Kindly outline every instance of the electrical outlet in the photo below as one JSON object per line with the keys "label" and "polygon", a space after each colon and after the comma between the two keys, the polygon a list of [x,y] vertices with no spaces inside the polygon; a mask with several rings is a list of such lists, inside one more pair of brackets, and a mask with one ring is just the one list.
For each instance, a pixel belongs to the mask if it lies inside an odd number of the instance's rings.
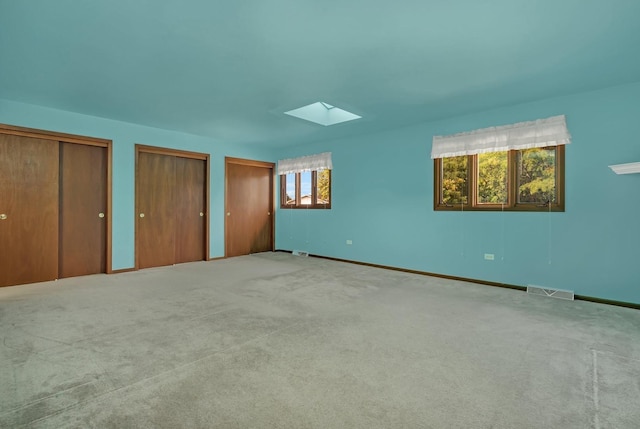
{"label": "electrical outlet", "polygon": [[487,260],[492,260],[490,261],[494,260],[494,254],[486,253],[484,255],[484,259]]}
{"label": "electrical outlet", "polygon": [[352,240],[346,240],[346,244],[348,245],[352,245],[353,244]]}

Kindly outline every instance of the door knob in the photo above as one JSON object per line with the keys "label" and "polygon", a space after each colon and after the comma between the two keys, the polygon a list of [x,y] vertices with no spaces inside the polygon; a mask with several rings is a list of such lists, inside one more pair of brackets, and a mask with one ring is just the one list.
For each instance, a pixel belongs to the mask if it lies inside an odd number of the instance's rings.
{"label": "door knob", "polygon": [[269,217],[271,214],[271,212],[268,212]]}
{"label": "door knob", "polygon": [[229,212],[227,212],[227,216],[230,216],[232,214]]}
{"label": "door knob", "polygon": [[5,214],[0,214],[0,220],[5,220],[7,219],[7,215]]}
{"label": "door knob", "polygon": [[199,214],[200,217],[203,217],[204,215],[203,211],[202,213],[201,211]]}
{"label": "door knob", "polygon": [[98,215],[99,218],[104,218],[105,216],[106,215],[102,212],[101,211]]}
{"label": "door knob", "polygon": [[140,213],[139,216],[140,218],[144,218],[145,216],[145,214],[144,213]]}

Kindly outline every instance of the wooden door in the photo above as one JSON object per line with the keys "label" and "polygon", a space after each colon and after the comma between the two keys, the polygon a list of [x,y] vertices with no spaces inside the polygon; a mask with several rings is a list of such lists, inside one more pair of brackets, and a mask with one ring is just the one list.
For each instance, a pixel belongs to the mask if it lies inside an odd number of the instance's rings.
{"label": "wooden door", "polygon": [[58,265],[58,190],[59,150],[58,145],[41,139],[12,135],[0,134],[0,286],[15,285],[57,279]]}
{"label": "wooden door", "polygon": [[61,142],[60,147],[60,185],[59,190],[60,212],[59,261],[59,278],[102,273],[106,271],[106,225],[107,191],[107,151],[106,147]]}
{"label": "wooden door", "polygon": [[175,204],[176,226],[175,255],[175,263],[179,263],[203,260],[205,259],[205,190],[206,164],[205,160],[176,157],[175,174]]}
{"label": "wooden door", "polygon": [[273,164],[232,158],[226,158],[226,193],[225,252],[227,257],[243,255],[273,250]]}
{"label": "wooden door", "polygon": [[156,153],[138,152],[137,171],[137,188],[136,192],[137,208],[137,248],[138,268],[143,268],[170,265],[175,262],[176,211],[175,203],[175,157]]}

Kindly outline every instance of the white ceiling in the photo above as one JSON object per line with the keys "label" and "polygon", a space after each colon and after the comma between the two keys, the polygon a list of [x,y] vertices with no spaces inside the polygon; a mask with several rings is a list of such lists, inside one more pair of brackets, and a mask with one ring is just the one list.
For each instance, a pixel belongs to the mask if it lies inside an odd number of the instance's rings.
{"label": "white ceiling", "polygon": [[[640,80],[640,0],[376,0],[239,0],[233,1],[197,0],[0,0],[0,98],[211,137],[232,143],[248,143],[271,147],[299,144],[372,132],[464,113]],[[320,100],[360,115],[364,118],[329,127],[314,124],[283,114],[288,111]]]}

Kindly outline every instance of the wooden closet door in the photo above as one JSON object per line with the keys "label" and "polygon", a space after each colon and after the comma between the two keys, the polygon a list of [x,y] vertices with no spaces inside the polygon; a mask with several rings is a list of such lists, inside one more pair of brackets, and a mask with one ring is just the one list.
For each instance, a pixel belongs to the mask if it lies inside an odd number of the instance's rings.
{"label": "wooden closet door", "polygon": [[60,143],[60,233],[59,256],[59,278],[101,273],[106,272],[106,221],[105,217],[107,196],[107,149],[103,147],[68,143]]}
{"label": "wooden closet door", "polygon": [[59,148],[57,144],[47,140],[0,134],[0,286],[15,285],[56,279],[58,270],[58,192]]}
{"label": "wooden closet door", "polygon": [[137,172],[138,176],[136,196],[137,202],[137,246],[138,268],[143,268],[170,265],[175,262],[176,209],[175,204],[175,157],[153,153],[139,152],[138,157]]}
{"label": "wooden closet door", "polygon": [[204,160],[176,157],[175,213],[176,217],[175,263],[205,260],[205,194],[206,164]]}
{"label": "wooden closet door", "polygon": [[230,257],[273,250],[273,223],[272,219],[273,205],[273,167],[269,168],[232,162],[226,162],[226,199],[227,203],[226,224],[226,256]]}

